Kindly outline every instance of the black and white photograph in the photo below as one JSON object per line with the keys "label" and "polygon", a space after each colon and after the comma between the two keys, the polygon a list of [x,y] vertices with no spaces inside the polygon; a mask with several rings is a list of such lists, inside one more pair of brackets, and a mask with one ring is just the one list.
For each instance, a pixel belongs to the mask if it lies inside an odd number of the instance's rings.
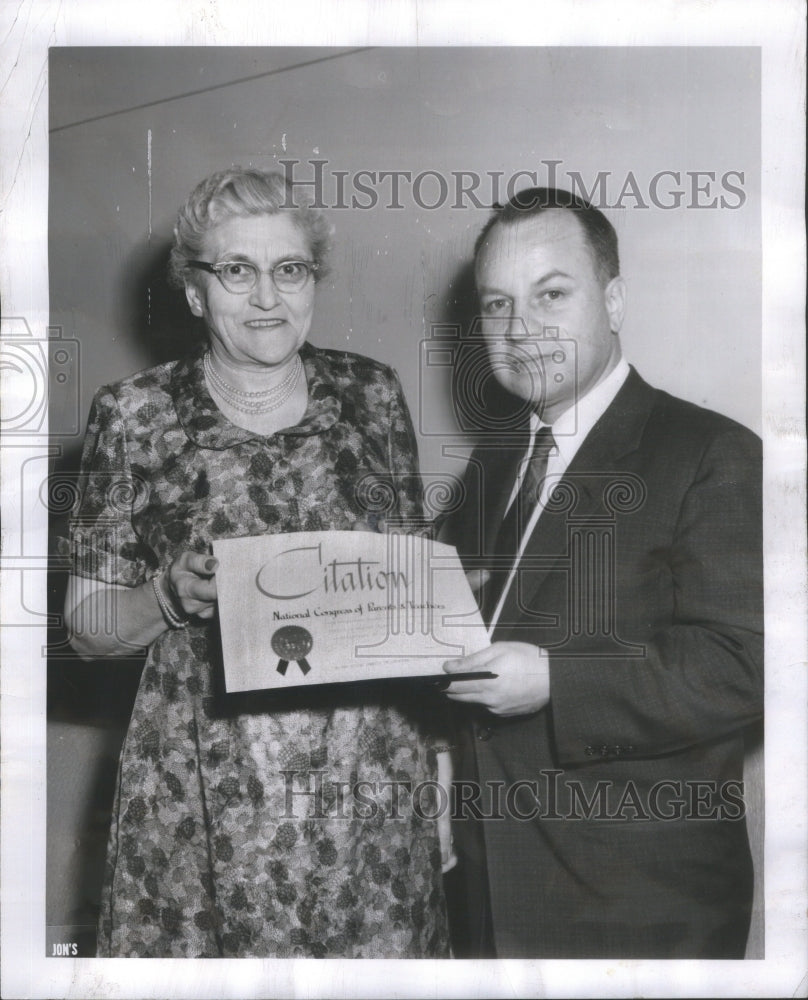
{"label": "black and white photograph", "polygon": [[435,4],[433,25],[420,4],[346,5],[346,24],[324,13],[313,34],[270,25],[279,5],[198,5],[196,27],[171,3],[162,29],[138,27],[133,13],[106,26],[46,3],[23,4],[5,31],[10,81],[25,67],[29,99],[4,120],[2,248],[3,674],[3,981],[14,996],[549,996],[804,995],[806,702],[803,139],[801,53],[805,11],[782,0],[783,24],[766,30],[763,5],[748,4],[749,25],[699,5],[563,4],[547,24],[518,4],[448,29],[455,3]]}

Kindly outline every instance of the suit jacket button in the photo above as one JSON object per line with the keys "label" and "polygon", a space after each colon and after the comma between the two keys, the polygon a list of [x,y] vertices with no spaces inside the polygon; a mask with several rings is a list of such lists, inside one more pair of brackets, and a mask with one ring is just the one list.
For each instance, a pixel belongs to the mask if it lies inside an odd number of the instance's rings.
{"label": "suit jacket button", "polygon": [[589,756],[593,756],[596,752],[593,746],[585,746],[584,751],[585,755]]}
{"label": "suit jacket button", "polygon": [[623,752],[628,754],[633,753],[635,752],[635,748],[632,746],[628,746],[624,748],[623,747]]}
{"label": "suit jacket button", "polygon": [[487,726],[479,726],[477,730],[477,739],[480,741],[489,741],[493,734],[493,731],[491,727]]}
{"label": "suit jacket button", "polygon": [[618,745],[613,748],[613,753],[616,757],[622,755],[625,751],[623,747]]}
{"label": "suit jacket button", "polygon": [[599,748],[599,754],[604,757],[610,755],[610,748],[604,745]]}

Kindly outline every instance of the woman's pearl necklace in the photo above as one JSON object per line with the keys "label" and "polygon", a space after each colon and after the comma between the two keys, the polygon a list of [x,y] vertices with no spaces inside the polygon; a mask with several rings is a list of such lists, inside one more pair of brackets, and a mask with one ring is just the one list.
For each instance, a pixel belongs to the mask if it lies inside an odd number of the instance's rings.
{"label": "woman's pearl necklace", "polygon": [[209,385],[223,401],[238,411],[253,415],[269,413],[283,405],[297,388],[303,369],[303,365],[300,356],[296,355],[292,366],[281,382],[267,390],[249,392],[230,385],[216,370],[213,365],[210,350],[204,355],[203,366]]}

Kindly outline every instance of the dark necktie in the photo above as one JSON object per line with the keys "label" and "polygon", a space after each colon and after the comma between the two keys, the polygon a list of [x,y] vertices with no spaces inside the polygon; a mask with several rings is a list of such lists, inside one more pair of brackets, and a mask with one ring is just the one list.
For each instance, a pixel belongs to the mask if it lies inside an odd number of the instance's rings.
{"label": "dark necktie", "polygon": [[551,427],[541,427],[536,434],[523,473],[520,489],[505,515],[497,535],[493,553],[494,557],[491,576],[484,588],[481,605],[482,616],[486,624],[490,624],[517,555],[528,523],[539,499],[547,468],[548,459],[555,446]]}

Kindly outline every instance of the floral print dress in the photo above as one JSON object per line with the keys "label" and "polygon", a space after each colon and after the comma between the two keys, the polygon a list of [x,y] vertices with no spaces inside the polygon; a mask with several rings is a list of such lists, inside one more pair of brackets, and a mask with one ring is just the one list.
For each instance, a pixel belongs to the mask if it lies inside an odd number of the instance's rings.
{"label": "floral print dress", "polygon": [[[221,683],[220,643],[216,624],[197,620],[186,629],[164,632],[150,647],[121,756],[99,924],[98,955],[154,957],[440,957],[449,953],[435,814],[435,750],[440,728],[430,718],[428,700],[404,684],[373,688],[341,684],[339,695],[302,689],[281,703],[265,694],[225,695]],[[200,351],[183,361],[163,365],[99,390],[93,404],[83,453],[81,498],[70,525],[75,573],[129,588],[147,581],[184,549],[209,553],[212,539],[304,530],[346,529],[379,513],[419,519],[422,501],[414,434],[395,372],[368,358],[306,346],[301,349],[310,396],[302,422],[267,438],[239,428],[222,416],[206,389]]]}

